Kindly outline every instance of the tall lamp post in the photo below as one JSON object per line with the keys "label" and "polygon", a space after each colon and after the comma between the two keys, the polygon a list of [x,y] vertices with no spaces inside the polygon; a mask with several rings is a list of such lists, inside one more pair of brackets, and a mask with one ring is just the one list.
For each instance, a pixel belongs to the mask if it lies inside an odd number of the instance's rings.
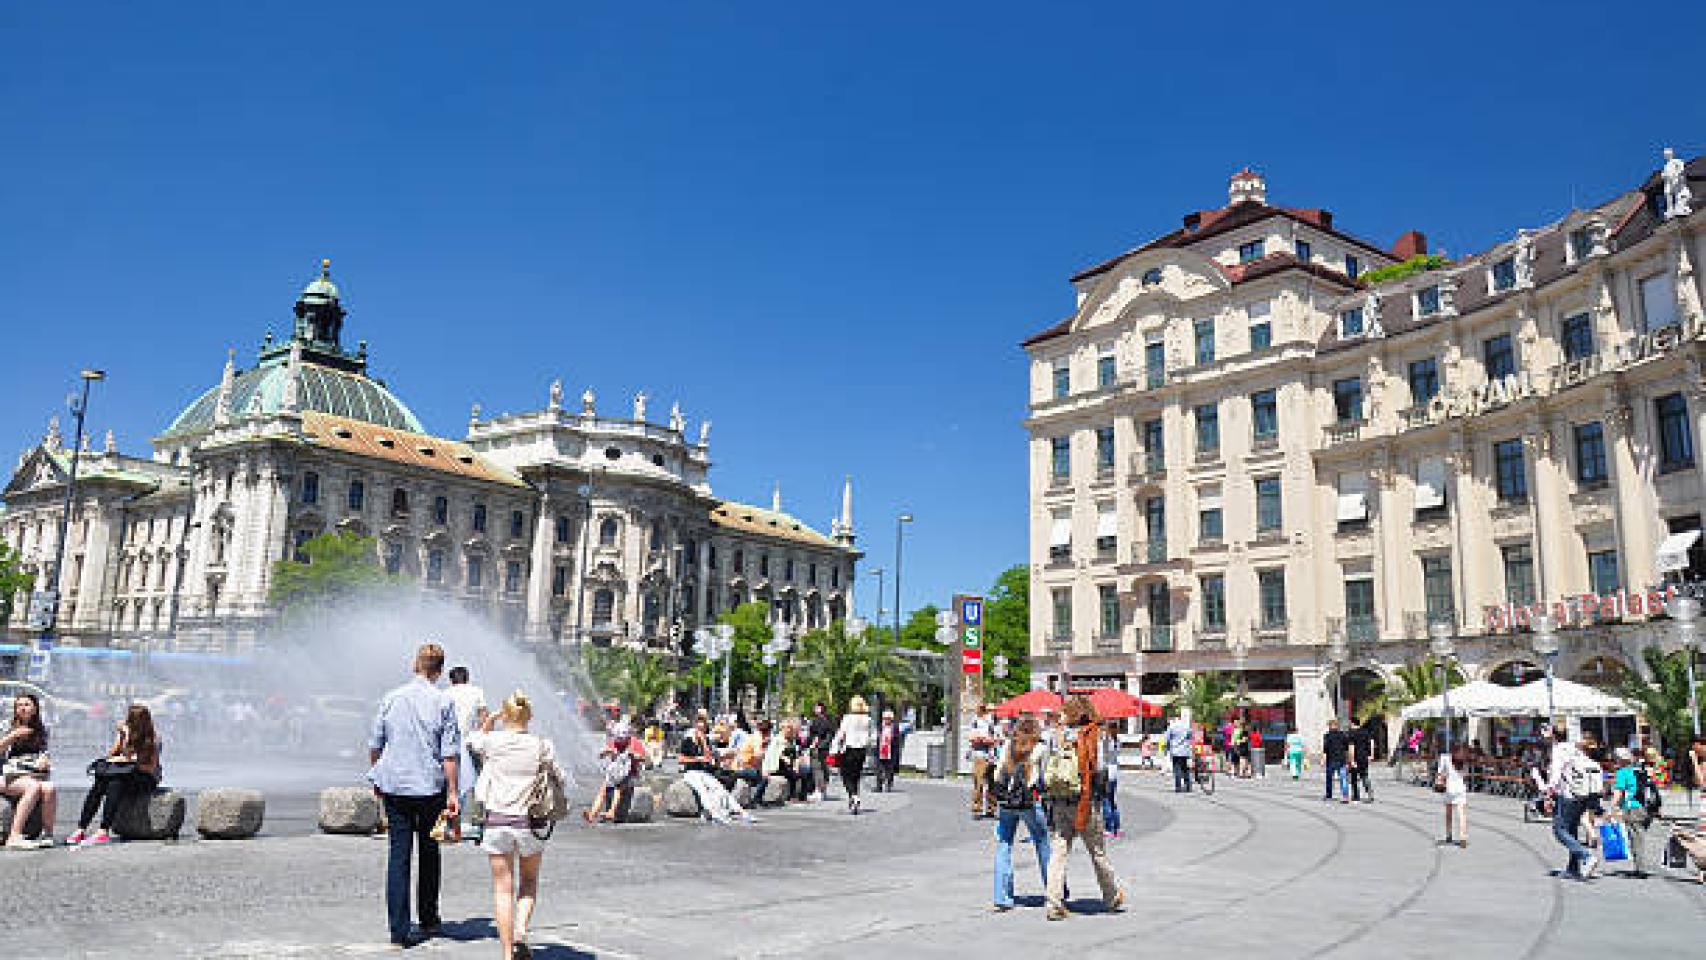
{"label": "tall lamp post", "polygon": [[1686,657],[1689,700],[1689,710],[1693,736],[1698,738],[1701,734],[1701,720],[1696,688],[1694,662],[1698,638],[1700,607],[1700,601],[1689,595],[1679,594],[1668,602],[1666,610],[1675,622],[1678,638]]}
{"label": "tall lamp post", "polygon": [[[902,624],[901,577],[904,534],[905,525],[912,522],[915,518],[909,513],[900,513],[896,520],[896,537],[894,570],[895,602],[893,613],[894,631],[890,642],[898,648]],[[879,721],[881,716],[882,702],[880,691],[874,691],[874,702],[871,707]]]}
{"label": "tall lamp post", "polygon": [[[700,659],[701,664],[708,664],[713,658],[712,650],[715,643],[709,628],[701,627],[694,630],[692,635],[695,642],[695,652]],[[710,705],[710,697],[707,691],[708,676],[703,682],[695,681],[695,697],[704,708],[709,712]]]}
{"label": "tall lamp post", "polygon": [[1442,702],[1445,722],[1443,747],[1446,755],[1450,754],[1452,743],[1452,720],[1449,702],[1449,694],[1451,683],[1451,661],[1455,657],[1454,638],[1454,626],[1449,622],[1441,620],[1429,624],[1430,651],[1439,662],[1442,673]]}
{"label": "tall lamp post", "polygon": [[86,414],[92,383],[106,379],[104,371],[93,369],[85,369],[79,372],[82,383],[81,397],[70,402],[76,425],[68,481],[64,495],[52,570],[53,574],[50,598],[38,643],[40,649],[50,649],[55,638],[63,578],[62,569],[65,555],[85,430]]}
{"label": "tall lamp post", "polygon": [[1540,615],[1531,622],[1534,633],[1532,646],[1535,653],[1542,658],[1545,668],[1545,678],[1548,701],[1547,724],[1553,723],[1556,717],[1554,688],[1556,669],[1556,663],[1560,653],[1560,644],[1557,634],[1558,622],[1549,615]]}
{"label": "tall lamp post", "polygon": [[885,607],[886,599],[885,568],[876,567],[868,572],[878,580],[877,599],[877,605],[873,622],[879,625],[884,622],[886,611]]}
{"label": "tall lamp post", "polygon": [[1333,714],[1335,720],[1344,721],[1343,694],[1343,675],[1344,665],[1349,659],[1348,645],[1344,632],[1336,629],[1330,634],[1328,652],[1328,656],[1334,665],[1334,695]]}

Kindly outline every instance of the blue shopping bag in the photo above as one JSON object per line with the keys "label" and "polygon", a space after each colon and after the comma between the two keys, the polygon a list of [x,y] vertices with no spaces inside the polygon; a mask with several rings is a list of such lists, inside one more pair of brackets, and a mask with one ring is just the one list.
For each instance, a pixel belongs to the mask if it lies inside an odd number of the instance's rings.
{"label": "blue shopping bag", "polygon": [[1608,823],[1599,827],[1602,854],[1605,861],[1620,861],[1630,859],[1626,832],[1622,824]]}

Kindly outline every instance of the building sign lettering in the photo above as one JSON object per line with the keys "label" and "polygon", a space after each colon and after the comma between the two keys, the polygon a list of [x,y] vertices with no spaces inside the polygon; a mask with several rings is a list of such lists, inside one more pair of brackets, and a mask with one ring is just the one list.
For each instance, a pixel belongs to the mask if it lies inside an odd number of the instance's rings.
{"label": "building sign lettering", "polygon": [[1614,621],[1629,617],[1649,617],[1665,613],[1666,602],[1682,593],[1699,594],[1699,585],[1666,584],[1643,591],[1620,590],[1606,594],[1585,593],[1560,598],[1549,605],[1542,603],[1526,605],[1511,604],[1489,605],[1484,608],[1484,627],[1491,634],[1530,628],[1537,617],[1549,613],[1560,627],[1584,627],[1603,621]]}

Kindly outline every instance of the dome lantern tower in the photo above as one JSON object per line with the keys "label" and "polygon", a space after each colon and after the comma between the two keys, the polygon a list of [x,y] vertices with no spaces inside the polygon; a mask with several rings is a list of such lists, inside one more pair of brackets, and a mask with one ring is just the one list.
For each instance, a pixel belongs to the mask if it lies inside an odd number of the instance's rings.
{"label": "dome lantern tower", "polygon": [[330,278],[330,259],[323,259],[319,276],[308,283],[295,303],[294,313],[296,318],[294,339],[335,352],[339,351],[342,324],[346,314],[340,303],[339,291]]}

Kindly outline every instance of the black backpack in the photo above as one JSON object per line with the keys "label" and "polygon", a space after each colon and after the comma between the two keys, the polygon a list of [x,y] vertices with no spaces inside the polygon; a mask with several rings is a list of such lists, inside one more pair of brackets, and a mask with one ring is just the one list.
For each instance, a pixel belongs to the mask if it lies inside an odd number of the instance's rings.
{"label": "black backpack", "polygon": [[1634,775],[1636,781],[1635,800],[1639,802],[1649,816],[1658,816],[1663,805],[1662,794],[1657,785],[1643,766],[1636,766]]}

